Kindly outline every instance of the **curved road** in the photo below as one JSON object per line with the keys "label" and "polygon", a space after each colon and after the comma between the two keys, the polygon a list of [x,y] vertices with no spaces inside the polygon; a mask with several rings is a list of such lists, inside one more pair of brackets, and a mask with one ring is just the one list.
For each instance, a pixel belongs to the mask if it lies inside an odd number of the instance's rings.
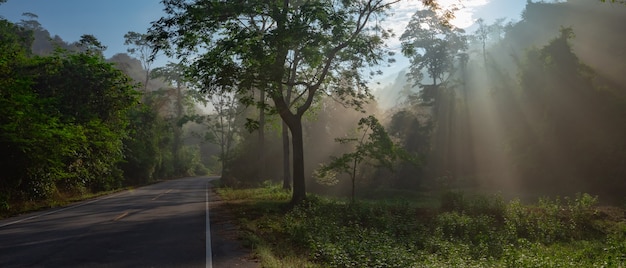
{"label": "curved road", "polygon": [[[231,252],[223,252],[214,241],[224,242],[224,238],[219,238],[220,231],[212,230],[208,220],[220,216],[209,214],[210,202],[216,200],[208,182],[216,177],[197,177],[168,181],[75,204],[71,206],[28,214],[0,221],[0,267],[247,267],[256,266],[243,260],[247,254],[232,241],[225,243]],[[213,240],[213,246],[206,242]]]}

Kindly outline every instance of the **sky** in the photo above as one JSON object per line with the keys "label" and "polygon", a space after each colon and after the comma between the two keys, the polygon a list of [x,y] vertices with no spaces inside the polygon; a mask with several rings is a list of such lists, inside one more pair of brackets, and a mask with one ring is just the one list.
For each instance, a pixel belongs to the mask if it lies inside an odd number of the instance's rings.
{"label": "sky", "polygon": [[[124,44],[124,34],[130,31],[145,33],[151,22],[158,20],[163,14],[161,0],[9,0],[0,6],[0,15],[10,21],[17,22],[24,18],[21,14],[28,12],[38,15],[38,20],[44,28],[48,30],[52,36],[57,35],[67,42],[77,42],[82,34],[92,34],[108,48],[105,52],[105,57],[110,57],[118,53],[125,53],[127,48]],[[518,20],[527,0],[438,0],[443,6],[457,5],[460,9],[457,13],[453,24],[463,28],[470,27],[475,20],[482,17],[488,24],[498,18],[505,17],[514,21]],[[414,0],[402,0],[396,6],[392,17],[388,18],[385,23],[399,36],[415,11],[420,7],[420,1]],[[397,62],[393,67],[383,68],[384,75],[392,75],[408,65],[408,60],[397,53],[396,58]],[[396,38],[389,42],[389,47],[399,52],[399,42]],[[163,58],[156,61],[154,67],[164,65],[168,60]]]}
{"label": "sky", "polygon": [[163,14],[163,7],[159,0],[9,0],[0,6],[0,15],[10,21],[17,22],[24,18],[21,14],[28,12],[36,14],[42,27],[49,31],[52,36],[57,35],[67,42],[77,42],[82,34],[92,34],[104,45],[109,48],[105,51],[105,57],[110,57],[118,53],[126,52],[127,48],[124,44],[124,34],[130,31],[145,33],[151,22],[159,19]]}

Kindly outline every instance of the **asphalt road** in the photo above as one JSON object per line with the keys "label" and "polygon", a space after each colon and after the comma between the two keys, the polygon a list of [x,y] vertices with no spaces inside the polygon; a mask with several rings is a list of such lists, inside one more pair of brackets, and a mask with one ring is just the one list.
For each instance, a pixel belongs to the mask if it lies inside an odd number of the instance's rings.
{"label": "asphalt road", "polygon": [[213,230],[207,220],[223,222],[223,215],[209,213],[211,205],[217,198],[209,188],[209,181],[216,177],[197,177],[168,181],[79,203],[66,207],[28,214],[0,221],[0,267],[251,267],[245,264],[246,253],[233,239],[220,237],[228,225],[218,224],[219,230]]}

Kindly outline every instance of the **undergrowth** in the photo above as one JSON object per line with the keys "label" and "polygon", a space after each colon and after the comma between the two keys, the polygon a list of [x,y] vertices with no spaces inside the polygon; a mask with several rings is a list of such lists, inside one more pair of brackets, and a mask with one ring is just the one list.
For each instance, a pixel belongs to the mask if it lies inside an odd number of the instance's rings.
{"label": "undergrowth", "polygon": [[231,207],[238,215],[241,224],[247,232],[244,236],[249,245],[255,249],[265,267],[573,267],[626,267],[626,223],[623,216],[617,218],[604,215],[596,209],[597,198],[581,193],[573,198],[542,198],[536,204],[524,205],[518,199],[506,203],[500,196],[468,196],[461,192],[450,192],[442,195],[440,207],[430,208],[422,207],[410,201],[372,202],[349,202],[316,196],[311,196],[303,203],[295,207],[288,207],[289,194],[276,185],[267,184],[265,188],[243,190],[221,189],[220,193],[223,199],[237,202],[229,202]]}

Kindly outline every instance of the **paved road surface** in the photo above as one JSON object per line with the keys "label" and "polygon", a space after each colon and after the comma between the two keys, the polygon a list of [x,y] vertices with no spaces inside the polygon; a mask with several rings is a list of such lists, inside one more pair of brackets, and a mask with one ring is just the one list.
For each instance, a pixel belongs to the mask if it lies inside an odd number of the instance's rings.
{"label": "paved road surface", "polygon": [[[221,219],[226,215],[208,213],[211,202],[217,199],[209,188],[208,181],[215,178],[197,177],[169,181],[115,194],[101,198],[76,204],[68,207],[38,212],[0,221],[0,267],[212,267],[255,267],[255,263],[245,260],[248,255],[232,238],[220,237],[225,228],[233,229]],[[217,231],[205,222],[208,217],[219,222]],[[207,237],[213,242],[211,248],[206,245]],[[209,228],[213,232],[206,233]]]}

